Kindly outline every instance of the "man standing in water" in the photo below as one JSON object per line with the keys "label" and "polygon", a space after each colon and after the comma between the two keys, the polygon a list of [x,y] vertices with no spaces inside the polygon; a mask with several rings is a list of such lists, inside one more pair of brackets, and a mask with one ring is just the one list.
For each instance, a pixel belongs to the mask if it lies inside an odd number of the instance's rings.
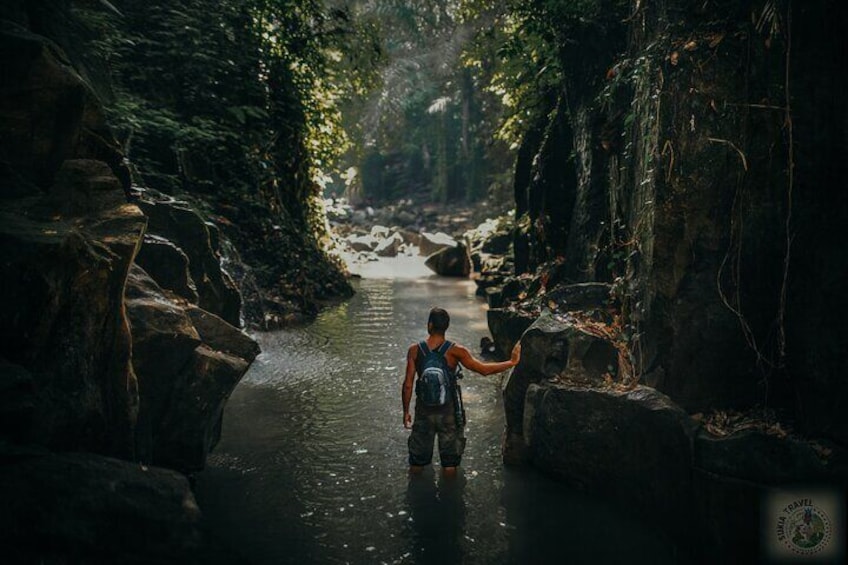
{"label": "man standing in water", "polygon": [[442,355],[450,372],[449,387],[455,387],[455,375],[459,364],[468,369],[483,375],[488,375],[504,371],[517,365],[520,357],[520,343],[513,349],[510,360],[501,362],[483,362],[475,358],[465,347],[447,341],[445,335],[450,323],[450,316],[443,308],[433,308],[430,312],[427,325],[428,335],[427,340],[411,345],[408,350],[405,378],[402,387],[403,421],[405,429],[413,429],[408,441],[410,472],[419,473],[432,462],[434,436],[438,435],[440,459],[444,475],[449,476],[455,474],[465,447],[464,423],[457,421],[453,391],[449,390],[442,405],[425,405],[420,395],[416,401],[414,422],[409,410],[416,373],[420,382],[424,369],[425,358],[429,359],[436,352]]}

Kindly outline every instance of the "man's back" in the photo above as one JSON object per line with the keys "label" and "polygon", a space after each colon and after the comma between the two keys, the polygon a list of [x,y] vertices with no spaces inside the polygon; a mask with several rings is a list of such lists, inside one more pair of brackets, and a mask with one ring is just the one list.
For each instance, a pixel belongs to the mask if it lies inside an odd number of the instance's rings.
{"label": "man's back", "polygon": [[[465,440],[462,430],[465,413],[454,415],[454,409],[461,405],[452,398],[441,407],[425,407],[420,398],[416,405],[416,415],[414,427],[410,406],[415,380],[420,379],[424,370],[422,364],[423,356],[442,347],[446,341],[445,333],[449,325],[449,315],[442,309],[432,308],[428,321],[428,336],[424,341],[426,348],[421,348],[418,343],[410,345],[407,354],[406,371],[402,387],[403,421],[405,428],[414,430],[409,439],[410,456],[409,461],[411,471],[419,471],[431,461],[434,434],[438,433],[442,465],[446,473],[454,473],[464,450]],[[509,361],[486,363],[476,359],[463,345],[453,344],[443,352],[449,371],[454,374],[460,365],[472,371],[485,375],[501,372],[516,365],[520,356],[520,345],[516,345]],[[456,386],[455,381],[450,384]]]}

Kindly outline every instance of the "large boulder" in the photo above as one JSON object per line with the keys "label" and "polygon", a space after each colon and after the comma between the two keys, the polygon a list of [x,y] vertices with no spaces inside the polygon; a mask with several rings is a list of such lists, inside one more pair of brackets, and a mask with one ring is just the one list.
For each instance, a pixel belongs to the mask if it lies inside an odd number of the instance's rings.
{"label": "large boulder", "polygon": [[471,262],[467,248],[463,245],[459,244],[452,247],[446,247],[439,250],[430,255],[425,261],[425,265],[437,274],[442,276],[461,277],[468,277],[471,271]]}
{"label": "large boulder", "polygon": [[251,363],[260,352],[259,344],[244,332],[233,326],[214,314],[197,307],[189,306],[186,311],[204,344],[214,350],[234,356]]}
{"label": "large boulder", "polygon": [[393,257],[397,256],[401,246],[404,242],[403,238],[399,233],[394,233],[389,237],[387,237],[379,242],[374,251],[377,256],[384,257]]}
{"label": "large boulder", "polygon": [[490,334],[491,334],[499,355],[504,359],[510,353],[525,331],[532,325],[536,318],[524,312],[510,309],[500,308],[492,308],[487,311],[487,322]]}
{"label": "large boulder", "polygon": [[207,224],[189,204],[161,195],[151,193],[138,203],[142,210],[149,218],[149,232],[169,240],[181,250],[188,258],[191,277],[195,284],[198,296],[198,305],[203,308],[218,315],[235,326],[240,326],[241,298],[237,288],[227,273],[222,269],[219,255],[213,247],[213,238]]}
{"label": "large boulder", "polygon": [[[3,201],[0,207],[0,316],[4,320],[0,334],[0,356],[26,369],[32,376],[34,399],[31,439],[40,444],[68,449],[82,449],[126,457],[132,456],[133,444],[132,432],[137,404],[136,379],[130,361],[131,339],[123,305],[124,282],[144,232],[147,221],[136,205],[122,203],[120,184],[102,180],[109,169],[94,161],[67,161],[57,178],[73,180],[53,187],[54,192],[68,195],[72,202],[86,202],[82,208],[56,206],[56,200],[49,195],[44,200]],[[95,186],[111,185],[112,191],[87,191],[83,171],[88,171]],[[84,215],[76,215],[82,209],[88,210]]]}
{"label": "large boulder", "polygon": [[139,383],[140,405],[137,430],[138,453],[140,460],[187,472],[199,471],[204,467],[207,454],[216,443],[220,432],[220,420],[224,402],[259,352],[258,344],[244,333],[221,318],[196,306],[179,304],[170,299],[140,267],[135,266],[128,280],[126,296],[134,344],[134,364]]}
{"label": "large boulder", "polygon": [[403,228],[397,232],[403,239],[403,243],[412,246],[418,246],[420,242],[421,236],[419,233],[411,229]]}
{"label": "large boulder", "polygon": [[425,232],[421,232],[418,242],[419,250],[419,254],[426,257],[431,255],[442,249],[446,248],[455,247],[459,245],[455,239],[442,232],[433,233]]}
{"label": "large boulder", "polygon": [[186,478],[179,473],[86,453],[55,454],[30,450],[10,451],[4,448],[0,468],[0,495],[3,501],[3,510],[0,514],[0,545],[4,546],[3,561],[10,563],[198,563],[208,557],[201,527],[201,514]]}
{"label": "large boulder", "polygon": [[639,513],[647,514],[664,526],[667,531],[684,536],[691,534],[691,447],[696,426],[684,411],[663,394],[649,387],[639,386],[631,390],[617,390],[544,383],[531,385],[527,392],[524,432],[530,458],[534,466],[563,480],[568,484],[608,498]]}
{"label": "large boulder", "polygon": [[545,310],[521,338],[522,354],[520,363],[509,375],[503,386],[504,407],[506,418],[506,431],[503,456],[507,463],[520,463],[526,458],[524,429],[525,415],[525,398],[528,388],[532,384],[551,379],[562,379],[588,385],[602,384],[606,377],[616,376],[619,371],[618,350],[608,341],[584,332],[571,318],[560,319]]}
{"label": "large boulder", "polygon": [[184,309],[165,296],[161,288],[138,266],[134,266],[127,281],[126,296],[126,305],[133,341],[133,364],[138,381],[140,403],[136,431],[137,453],[138,460],[152,462],[161,424],[175,395],[179,394],[177,387],[177,376],[191,358],[194,351],[201,342],[199,335]]}
{"label": "large boulder", "polygon": [[502,255],[506,254],[510,251],[512,244],[512,235],[510,231],[504,231],[502,232],[496,232],[487,237],[482,244],[481,249],[482,252],[491,254]]}
{"label": "large boulder", "polygon": [[388,227],[380,225],[375,225],[371,227],[370,234],[373,237],[377,239],[383,239],[388,237],[391,231]]}
{"label": "large boulder", "polygon": [[223,351],[217,351],[204,344],[195,349],[189,362],[178,377],[175,386],[177,391],[161,424],[154,455],[154,464],[175,468],[187,473],[199,471],[204,468],[207,455],[220,439],[222,414],[225,403],[234,388],[249,367],[250,361]]}
{"label": "large boulder", "polygon": [[379,240],[375,237],[371,235],[355,235],[348,238],[348,243],[353,251],[362,252],[373,251],[379,243]]}
{"label": "large boulder", "polygon": [[146,234],[142,245],[136,257],[135,262],[156,281],[159,286],[172,292],[190,302],[196,304],[199,299],[196,286],[191,276],[189,268],[189,259],[181,249],[165,238],[150,234]]}

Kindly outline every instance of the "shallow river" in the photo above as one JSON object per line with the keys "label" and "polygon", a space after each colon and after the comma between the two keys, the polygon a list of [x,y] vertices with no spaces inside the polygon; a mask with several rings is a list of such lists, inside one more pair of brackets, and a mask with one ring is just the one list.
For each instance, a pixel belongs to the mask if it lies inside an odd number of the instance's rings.
{"label": "shallow river", "polygon": [[467,344],[473,351],[487,330],[484,305],[475,296],[472,282],[425,277],[399,279],[365,279],[357,284],[357,295],[350,301],[326,311],[309,327],[258,335],[263,352],[234,392],[225,410],[223,438],[197,482],[197,497],[215,537],[247,563],[674,563],[671,547],[659,533],[601,503],[531,471],[503,468],[499,447],[503,424],[499,375],[484,377],[467,372],[462,386],[468,414],[467,446],[459,478],[444,482],[436,471],[409,479],[406,468],[406,430],[402,427],[400,390],[406,347],[424,336],[428,309],[436,304],[449,310],[452,318],[447,338]]}

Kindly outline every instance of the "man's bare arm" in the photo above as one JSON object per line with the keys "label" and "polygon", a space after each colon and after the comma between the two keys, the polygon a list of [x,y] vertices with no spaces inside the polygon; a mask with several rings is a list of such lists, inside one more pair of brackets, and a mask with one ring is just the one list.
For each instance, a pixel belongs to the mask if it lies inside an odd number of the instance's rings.
{"label": "man's bare arm", "polygon": [[464,346],[457,346],[451,349],[457,359],[465,368],[483,375],[490,375],[504,371],[517,365],[520,359],[520,353],[521,347],[519,342],[514,348],[510,360],[501,362],[484,362],[476,358]]}
{"label": "man's bare arm", "polygon": [[409,348],[407,356],[407,362],[405,376],[402,387],[403,422],[405,428],[411,428],[411,416],[409,411],[413,388],[415,373],[415,365],[414,361],[415,347],[414,345]]}

